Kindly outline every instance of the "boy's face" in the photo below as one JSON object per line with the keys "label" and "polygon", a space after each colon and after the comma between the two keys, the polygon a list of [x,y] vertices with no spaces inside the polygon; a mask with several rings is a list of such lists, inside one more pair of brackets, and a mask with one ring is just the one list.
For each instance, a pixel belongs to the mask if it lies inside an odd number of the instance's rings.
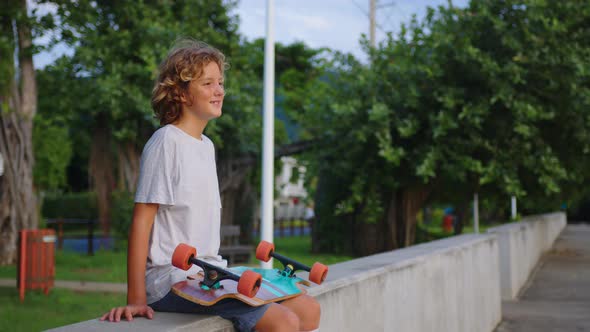
{"label": "boy's face", "polygon": [[187,100],[183,105],[183,111],[188,112],[199,119],[207,121],[221,116],[224,94],[224,80],[219,67],[216,62],[211,62],[204,67],[202,75],[197,79],[190,82],[188,92]]}

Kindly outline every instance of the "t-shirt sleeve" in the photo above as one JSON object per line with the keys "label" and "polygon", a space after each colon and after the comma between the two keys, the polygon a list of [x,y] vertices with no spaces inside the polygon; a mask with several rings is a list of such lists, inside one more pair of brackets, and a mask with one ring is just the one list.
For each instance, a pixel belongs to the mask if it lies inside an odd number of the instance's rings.
{"label": "t-shirt sleeve", "polygon": [[142,154],[140,166],[140,172],[135,199],[135,203],[154,203],[168,205],[175,205],[175,194],[174,185],[176,178],[176,156],[174,144],[163,135],[165,133],[156,133],[147,143]]}

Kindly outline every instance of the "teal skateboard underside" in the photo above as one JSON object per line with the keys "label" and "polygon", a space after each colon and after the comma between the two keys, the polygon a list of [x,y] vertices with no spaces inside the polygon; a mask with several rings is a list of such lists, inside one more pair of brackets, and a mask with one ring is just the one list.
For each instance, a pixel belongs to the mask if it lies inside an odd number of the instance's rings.
{"label": "teal skateboard underside", "polygon": [[231,268],[229,270],[239,275],[240,275],[246,270],[251,270],[260,274],[263,279],[262,288],[265,288],[271,291],[279,290],[281,294],[288,294],[290,295],[302,293],[302,291],[297,284],[302,284],[306,286],[310,286],[309,282],[296,276],[290,277],[282,276],[279,269],[270,269],[252,268],[240,266]]}
{"label": "teal skateboard underside", "polygon": [[257,293],[254,297],[250,298],[237,292],[237,282],[233,280],[223,280],[219,282],[218,288],[213,288],[201,287],[200,283],[203,279],[203,273],[188,277],[189,279],[173,285],[172,290],[178,295],[190,301],[207,306],[212,305],[225,298],[234,298],[253,306],[259,306],[268,303],[282,301],[307,293],[300,285],[310,286],[309,281],[293,276],[283,276],[280,270],[276,269],[264,269],[245,267],[241,266],[227,269],[231,272],[241,276],[244,271],[249,270],[259,273],[262,277],[262,281],[261,286]]}

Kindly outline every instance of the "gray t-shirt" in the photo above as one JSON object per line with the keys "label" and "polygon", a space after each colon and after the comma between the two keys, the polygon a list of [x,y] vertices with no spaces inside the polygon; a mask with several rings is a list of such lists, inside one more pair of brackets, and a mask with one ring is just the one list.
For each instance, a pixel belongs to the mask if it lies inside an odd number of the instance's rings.
{"label": "gray t-shirt", "polygon": [[224,267],[228,264],[218,254],[220,243],[220,221],[221,205],[216,167],[214,146],[210,139],[203,135],[201,140],[196,139],[174,125],[166,125],[156,131],[147,143],[142,154],[139,180],[135,198],[136,203],[160,203],[150,236],[146,273],[147,302],[152,303],[164,297],[170,290],[172,284],[186,279],[188,275],[197,273],[201,268],[194,266],[186,272],[171,265],[171,258],[174,250],[178,244],[185,243],[197,248],[197,256],[212,264]]}

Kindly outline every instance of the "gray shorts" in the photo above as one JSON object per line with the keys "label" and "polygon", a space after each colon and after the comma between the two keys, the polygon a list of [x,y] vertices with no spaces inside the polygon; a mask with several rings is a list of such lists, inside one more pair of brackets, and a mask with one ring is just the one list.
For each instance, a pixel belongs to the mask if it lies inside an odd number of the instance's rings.
{"label": "gray shorts", "polygon": [[270,305],[264,305],[257,307],[250,306],[238,300],[232,299],[225,299],[220,301],[214,305],[210,306],[203,306],[187,300],[170,291],[165,297],[149,305],[153,310],[163,312],[191,313],[209,315],[216,315],[231,321],[237,331],[253,331],[255,326],[267,310]]}

